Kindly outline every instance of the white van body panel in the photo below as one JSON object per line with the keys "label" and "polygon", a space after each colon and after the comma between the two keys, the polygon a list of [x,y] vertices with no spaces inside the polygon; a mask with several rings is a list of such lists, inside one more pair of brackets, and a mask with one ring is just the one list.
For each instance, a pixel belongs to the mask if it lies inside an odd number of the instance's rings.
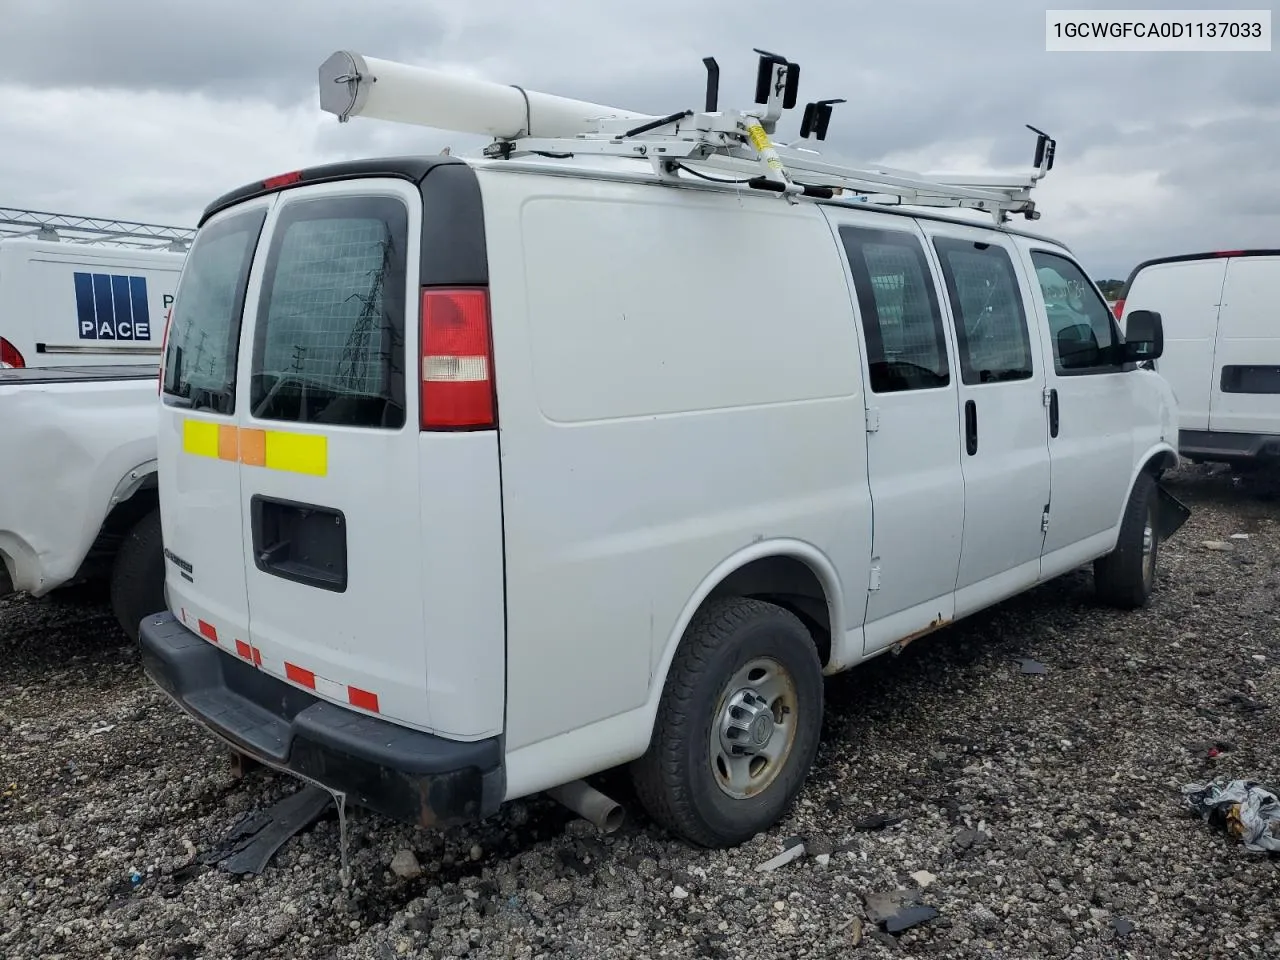
{"label": "white van body panel", "polygon": [[1208,430],[1215,431],[1280,435],[1280,386],[1273,384],[1268,393],[1224,389],[1232,378],[1229,369],[1233,366],[1248,368],[1280,368],[1280,256],[1230,258],[1226,265],[1226,276],[1218,318],[1211,384],[1211,406]]}
{"label": "white van body panel", "polygon": [[165,319],[186,254],[23,238],[0,240],[0,335],[19,351],[28,367],[138,363],[154,366],[160,352]]}
{"label": "white van body panel", "polygon": [[[857,334],[837,249],[817,207],[789,208],[768,197],[657,190],[643,184],[528,175],[482,168],[501,432],[507,587],[508,749],[512,757],[531,745],[633,712],[631,744],[648,742],[645,705],[657,702],[677,625],[707,575],[744,548],[777,538],[799,541],[832,561],[846,595],[860,601],[866,588],[870,524]],[[763,277],[762,237],[794,257],[788,270]],[[541,788],[509,772],[511,795]],[[842,595],[826,598],[845,623]],[[565,261],[576,265],[569,283],[558,268]]]}
{"label": "white van body panel", "polygon": [[1126,294],[1124,314],[1135,309],[1154,309],[1161,313],[1165,337],[1165,351],[1156,363],[1157,369],[1172,386],[1178,401],[1181,429],[1208,431],[1217,342],[1218,315],[1228,262],[1223,258],[1201,260],[1155,264],[1140,270]]}

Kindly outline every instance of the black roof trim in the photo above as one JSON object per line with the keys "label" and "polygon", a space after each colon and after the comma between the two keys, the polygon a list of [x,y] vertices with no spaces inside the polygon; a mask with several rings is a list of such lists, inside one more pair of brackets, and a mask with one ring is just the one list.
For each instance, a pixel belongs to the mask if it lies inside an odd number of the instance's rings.
{"label": "black roof trim", "polygon": [[1117,299],[1126,299],[1132,283],[1140,271],[1152,266],[1170,263],[1189,262],[1198,260],[1238,258],[1258,256],[1280,256],[1280,249],[1255,248],[1251,249],[1200,252],[1152,258],[1138,263],[1130,272]]}
{"label": "black roof trim", "polygon": [[466,165],[462,159],[445,155],[352,160],[330,163],[302,169],[300,180],[272,188],[263,187],[263,180],[247,184],[225,193],[209,204],[201,215],[198,226],[202,226],[213,215],[233,205],[253,198],[293,187],[346,179],[378,177],[394,177],[420,183],[431,170],[439,166],[451,166]]}

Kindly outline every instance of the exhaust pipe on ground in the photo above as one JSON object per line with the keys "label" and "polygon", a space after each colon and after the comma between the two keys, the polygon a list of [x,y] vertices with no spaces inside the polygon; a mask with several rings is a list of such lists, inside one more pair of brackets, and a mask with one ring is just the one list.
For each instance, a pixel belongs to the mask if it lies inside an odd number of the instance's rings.
{"label": "exhaust pipe on ground", "polygon": [[577,780],[549,789],[545,792],[554,799],[572,811],[593,824],[604,833],[612,833],[621,826],[625,818],[625,812],[620,804],[591,787],[584,780]]}

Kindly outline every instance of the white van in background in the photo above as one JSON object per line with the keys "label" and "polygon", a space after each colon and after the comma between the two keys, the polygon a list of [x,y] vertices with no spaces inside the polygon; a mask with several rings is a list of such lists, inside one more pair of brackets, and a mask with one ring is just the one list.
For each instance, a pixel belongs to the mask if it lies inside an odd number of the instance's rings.
{"label": "white van in background", "polygon": [[[155,366],[160,352],[165,314],[171,305],[190,230],[8,210],[0,210],[0,226],[30,226],[32,235],[0,235],[0,367],[9,368],[140,363]],[[49,220],[57,221],[57,227],[35,227]],[[84,226],[99,223],[109,225],[100,228]]]}
{"label": "white van in background", "polygon": [[1165,339],[1163,355],[1153,366],[1170,383],[1179,402],[1181,455],[1195,462],[1218,462],[1238,465],[1280,460],[1280,249],[1198,253],[1158,258],[1140,263],[1131,273],[1115,311],[1123,326],[1125,315],[1137,309],[1155,311],[1162,315]]}

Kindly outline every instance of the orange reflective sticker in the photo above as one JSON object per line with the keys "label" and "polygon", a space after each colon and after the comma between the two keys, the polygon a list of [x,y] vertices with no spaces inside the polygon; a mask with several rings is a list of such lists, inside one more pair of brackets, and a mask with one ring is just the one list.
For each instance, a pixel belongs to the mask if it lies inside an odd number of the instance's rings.
{"label": "orange reflective sticker", "polygon": [[266,431],[259,429],[244,428],[239,431],[239,458],[241,463],[251,466],[266,466]]}
{"label": "orange reflective sticker", "polygon": [[218,458],[222,460],[234,461],[238,460],[238,429],[233,425],[218,425]]}

